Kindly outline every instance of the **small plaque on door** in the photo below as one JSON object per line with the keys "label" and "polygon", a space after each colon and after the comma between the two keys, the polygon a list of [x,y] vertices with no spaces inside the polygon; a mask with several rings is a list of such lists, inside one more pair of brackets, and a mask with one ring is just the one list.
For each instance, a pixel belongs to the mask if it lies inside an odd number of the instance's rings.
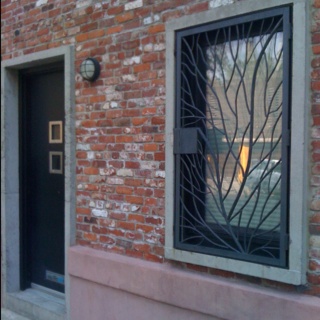
{"label": "small plaque on door", "polygon": [[55,174],[62,174],[63,172],[63,152],[59,152],[51,151],[53,152],[49,152],[49,172]]}
{"label": "small plaque on door", "polygon": [[49,124],[49,143],[62,143],[63,141],[62,122],[63,121],[50,121]]}

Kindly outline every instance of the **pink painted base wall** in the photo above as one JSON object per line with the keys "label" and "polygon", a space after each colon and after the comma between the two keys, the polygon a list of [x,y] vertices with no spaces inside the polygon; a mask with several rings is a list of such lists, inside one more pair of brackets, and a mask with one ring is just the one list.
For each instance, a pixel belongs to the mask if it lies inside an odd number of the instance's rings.
{"label": "pink painted base wall", "polygon": [[171,319],[178,320],[213,320],[218,318],[207,315],[200,314],[192,311],[179,308],[142,297],[120,290],[115,289],[78,278],[72,277],[71,284],[73,293],[71,296],[71,319],[84,320],[119,320],[123,319],[142,320],[167,320]]}
{"label": "pink painted base wall", "polygon": [[262,319],[283,320],[287,319],[294,320],[306,319],[311,320],[318,320],[320,313],[320,298],[304,295],[287,293],[245,284],[241,284],[228,280],[177,269],[167,264],[154,263],[110,253],[103,252],[83,247],[77,246],[71,248],[69,254],[68,269],[70,276],[70,310],[71,320],[105,320],[144,319],[161,320],[165,319],[182,320],[193,320],[222,319],[239,320]]}

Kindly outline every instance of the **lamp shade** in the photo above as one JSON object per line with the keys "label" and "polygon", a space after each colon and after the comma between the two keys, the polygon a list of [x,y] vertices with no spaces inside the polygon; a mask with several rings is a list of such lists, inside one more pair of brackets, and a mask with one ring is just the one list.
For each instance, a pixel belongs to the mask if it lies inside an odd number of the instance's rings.
{"label": "lamp shade", "polygon": [[88,58],[82,62],[80,68],[80,73],[83,78],[89,81],[95,81],[98,77],[100,73],[100,65],[98,61],[94,58]]}

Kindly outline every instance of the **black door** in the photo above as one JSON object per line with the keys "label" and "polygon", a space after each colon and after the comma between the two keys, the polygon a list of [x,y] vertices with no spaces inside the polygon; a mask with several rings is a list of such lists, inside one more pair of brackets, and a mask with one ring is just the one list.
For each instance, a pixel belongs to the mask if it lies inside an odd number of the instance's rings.
{"label": "black door", "polygon": [[21,122],[20,143],[21,151],[20,155],[21,183],[21,213],[22,281],[22,289],[27,288],[34,284],[49,288],[57,291],[64,292],[64,75],[62,66],[56,65],[44,70],[27,70],[21,76],[21,101],[20,118]]}

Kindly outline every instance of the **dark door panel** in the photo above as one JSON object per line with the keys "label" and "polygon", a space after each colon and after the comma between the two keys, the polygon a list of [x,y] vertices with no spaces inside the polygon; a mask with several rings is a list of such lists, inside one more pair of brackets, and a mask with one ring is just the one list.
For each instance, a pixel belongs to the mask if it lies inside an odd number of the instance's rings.
{"label": "dark door panel", "polygon": [[[22,230],[23,270],[25,288],[33,283],[63,292],[64,288],[64,180],[63,164],[64,156],[64,144],[62,138],[60,142],[50,141],[49,136],[50,122],[59,122],[63,130],[64,112],[64,78],[63,69],[59,68],[45,71],[27,73],[22,76],[21,141],[21,150]],[[56,162],[57,158],[61,157],[61,168],[59,172],[50,169]],[[50,162],[50,155],[54,154],[55,158]]]}

